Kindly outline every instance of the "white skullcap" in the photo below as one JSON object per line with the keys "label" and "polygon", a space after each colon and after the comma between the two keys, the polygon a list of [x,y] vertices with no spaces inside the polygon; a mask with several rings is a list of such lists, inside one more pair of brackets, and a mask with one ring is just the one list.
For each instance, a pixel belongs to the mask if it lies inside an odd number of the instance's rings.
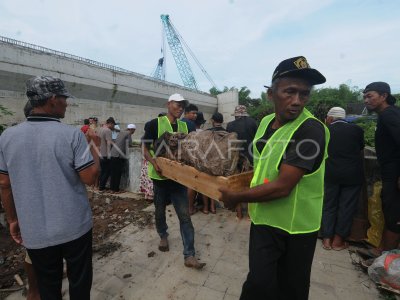
{"label": "white skullcap", "polygon": [[327,116],[328,116],[339,119],[344,119],[346,117],[346,113],[344,109],[340,107],[333,107],[328,111]]}
{"label": "white skullcap", "polygon": [[136,129],[136,125],[134,124],[128,124],[127,127],[127,129]]}

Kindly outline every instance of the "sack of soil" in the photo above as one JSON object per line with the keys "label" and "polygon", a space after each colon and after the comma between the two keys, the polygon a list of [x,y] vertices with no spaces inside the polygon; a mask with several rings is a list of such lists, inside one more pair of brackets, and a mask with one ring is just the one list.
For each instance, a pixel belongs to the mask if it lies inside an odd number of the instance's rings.
{"label": "sack of soil", "polygon": [[178,133],[165,133],[154,143],[154,149],[157,149],[156,156],[164,157],[173,160],[178,161],[191,166],[202,172],[217,176],[229,176],[238,173],[250,170],[251,166],[246,157],[240,154],[240,149],[243,143],[237,139],[237,134],[224,131],[210,131],[206,130],[199,132],[192,132],[188,134]]}

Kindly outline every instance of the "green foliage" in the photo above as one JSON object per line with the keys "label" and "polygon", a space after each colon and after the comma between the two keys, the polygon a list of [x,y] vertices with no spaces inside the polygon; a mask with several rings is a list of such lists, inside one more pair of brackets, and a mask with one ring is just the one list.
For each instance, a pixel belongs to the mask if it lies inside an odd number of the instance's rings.
{"label": "green foliage", "polygon": [[[245,86],[238,89],[239,105],[244,105],[247,107],[251,107],[259,105],[260,104],[256,101],[260,99],[251,99],[249,95],[250,95],[251,91]],[[237,88],[235,87],[228,88],[226,85],[222,91],[217,89],[218,88],[213,87],[209,90],[210,94],[215,95],[215,96],[222,93],[234,90]]]}
{"label": "green foliage", "polygon": [[[8,115],[13,115],[13,112],[8,109],[2,105],[0,105],[0,117]],[[0,134],[5,130],[6,126],[6,124],[0,124]]]}
{"label": "green foliage", "polygon": [[323,88],[314,90],[311,94],[310,100],[306,106],[319,120],[324,120],[328,111],[331,107],[338,106],[342,107],[346,109],[349,103],[354,103],[362,101],[362,95],[361,90],[356,87],[350,87],[346,84],[342,84],[337,88]]}
{"label": "green foliage", "polygon": [[258,122],[259,122],[263,119],[262,118],[274,112],[274,107],[271,101],[268,100],[265,92],[262,92],[260,98],[258,99],[253,99],[254,103],[257,104],[252,107],[248,107],[248,111],[249,115],[253,118]]}
{"label": "green foliage", "polygon": [[364,137],[365,145],[368,146],[375,147],[375,135],[376,123],[376,119],[368,117],[362,117],[364,118],[359,118],[355,123],[361,127],[364,131]]}
{"label": "green foliage", "polygon": [[400,93],[398,94],[393,94],[393,95],[396,99],[396,104],[394,105],[399,106],[400,106]]}

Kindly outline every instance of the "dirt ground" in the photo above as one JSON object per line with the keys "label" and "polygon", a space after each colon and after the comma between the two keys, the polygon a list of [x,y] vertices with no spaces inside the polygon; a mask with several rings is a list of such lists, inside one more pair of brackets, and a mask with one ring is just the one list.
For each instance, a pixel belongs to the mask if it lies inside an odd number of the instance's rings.
{"label": "dirt ground", "polygon": [[[141,211],[150,204],[142,197],[128,198],[124,198],[107,194],[102,194],[94,193],[89,191],[89,197],[92,207],[94,224],[93,235],[93,252],[103,257],[108,255],[118,249],[121,245],[111,242],[107,242],[107,238],[115,232],[132,223],[141,228],[145,227],[153,222],[153,214],[148,212]],[[26,278],[23,265],[25,254],[24,248],[16,244],[11,238],[8,230],[0,225],[0,291],[17,289],[18,286],[14,278],[14,274],[19,274],[26,283]]]}

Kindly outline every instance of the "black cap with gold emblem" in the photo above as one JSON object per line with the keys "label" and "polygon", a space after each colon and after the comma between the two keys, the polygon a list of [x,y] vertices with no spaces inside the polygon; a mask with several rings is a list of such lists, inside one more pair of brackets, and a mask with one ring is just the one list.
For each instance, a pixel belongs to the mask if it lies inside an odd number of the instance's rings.
{"label": "black cap with gold emblem", "polygon": [[301,56],[290,58],[281,62],[276,68],[274,72],[272,77],[272,81],[278,78],[286,77],[290,77],[303,78],[309,81],[310,84],[313,85],[321,84],[326,82],[326,78],[318,71],[316,69],[312,69],[308,63],[305,57]]}

